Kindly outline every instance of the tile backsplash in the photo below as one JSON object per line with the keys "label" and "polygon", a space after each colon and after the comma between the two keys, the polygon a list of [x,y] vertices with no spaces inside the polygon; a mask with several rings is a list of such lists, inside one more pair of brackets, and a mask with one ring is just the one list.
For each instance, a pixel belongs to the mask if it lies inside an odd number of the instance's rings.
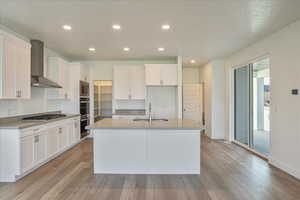
{"label": "tile backsplash", "polygon": [[30,114],[45,112],[57,111],[62,109],[61,108],[62,102],[59,100],[48,100],[47,98],[47,94],[46,89],[42,88],[36,88],[32,87],[31,90],[31,99],[27,100],[0,100],[0,117],[7,117],[19,115]]}

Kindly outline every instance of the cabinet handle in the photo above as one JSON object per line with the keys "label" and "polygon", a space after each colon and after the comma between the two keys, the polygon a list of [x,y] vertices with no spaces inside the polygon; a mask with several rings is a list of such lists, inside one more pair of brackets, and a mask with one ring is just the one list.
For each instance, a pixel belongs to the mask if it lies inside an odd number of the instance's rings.
{"label": "cabinet handle", "polygon": [[18,89],[16,92],[16,97],[20,97],[20,91]]}
{"label": "cabinet handle", "polygon": [[34,143],[38,143],[39,141],[39,135],[38,135],[34,137]]}
{"label": "cabinet handle", "polygon": [[20,89],[19,94],[20,92],[19,97],[22,97],[22,91]]}

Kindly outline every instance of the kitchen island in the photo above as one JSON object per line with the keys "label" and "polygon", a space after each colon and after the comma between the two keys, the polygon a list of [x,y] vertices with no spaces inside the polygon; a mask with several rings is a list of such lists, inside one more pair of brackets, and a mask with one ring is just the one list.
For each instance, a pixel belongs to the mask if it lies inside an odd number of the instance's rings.
{"label": "kitchen island", "polygon": [[135,121],[131,119],[105,119],[95,123],[88,127],[91,131],[94,137],[94,174],[106,173],[111,174],[200,174],[200,133],[203,128],[200,124],[191,120],[173,119],[166,121],[161,120],[149,122],[147,121]]}

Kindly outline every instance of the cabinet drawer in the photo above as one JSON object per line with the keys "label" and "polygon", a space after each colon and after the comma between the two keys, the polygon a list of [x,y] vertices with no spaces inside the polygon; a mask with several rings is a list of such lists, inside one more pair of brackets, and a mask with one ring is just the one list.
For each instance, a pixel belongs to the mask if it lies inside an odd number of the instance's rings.
{"label": "cabinet drawer", "polygon": [[41,126],[36,126],[25,129],[21,131],[20,136],[22,138],[27,136],[34,135],[37,133],[47,129],[47,127],[43,125]]}

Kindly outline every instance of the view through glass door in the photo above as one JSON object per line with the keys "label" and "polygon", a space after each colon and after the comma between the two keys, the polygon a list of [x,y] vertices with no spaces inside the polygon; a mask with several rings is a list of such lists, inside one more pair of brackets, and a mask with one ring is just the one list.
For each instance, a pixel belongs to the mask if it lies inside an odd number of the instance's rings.
{"label": "view through glass door", "polygon": [[252,117],[253,121],[252,148],[259,153],[267,156],[269,155],[270,137],[270,122],[269,118],[270,110],[270,78],[269,59],[266,59],[253,63],[252,76],[253,89],[252,96],[253,108],[252,106],[253,112],[252,110],[253,115]]}
{"label": "view through glass door", "polygon": [[270,110],[270,63],[268,58],[266,58],[234,70],[234,78],[235,120],[235,133],[234,138],[237,143],[244,145],[265,156],[269,156],[270,124],[269,116]]}

